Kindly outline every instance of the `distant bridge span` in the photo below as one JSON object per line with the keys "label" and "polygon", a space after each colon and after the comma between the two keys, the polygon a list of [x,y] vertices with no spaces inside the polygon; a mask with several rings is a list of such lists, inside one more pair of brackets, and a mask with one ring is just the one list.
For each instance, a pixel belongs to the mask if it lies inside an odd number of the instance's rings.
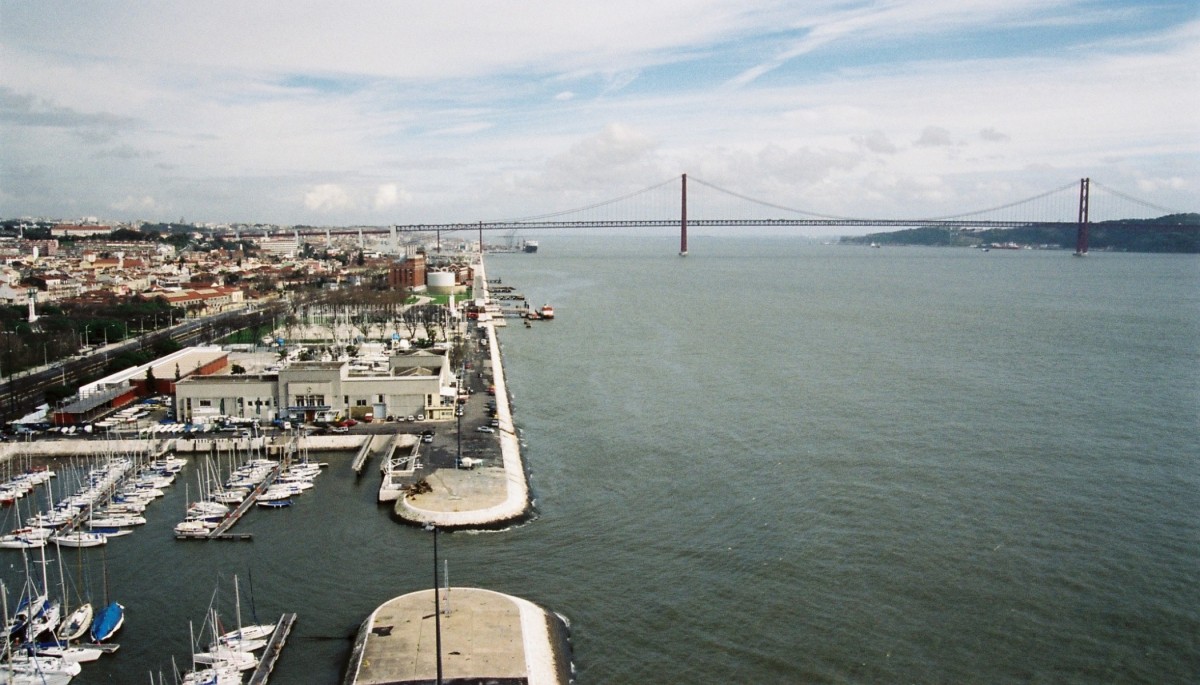
{"label": "distant bridge span", "polygon": [[[334,228],[297,227],[292,230],[299,235],[340,235],[437,233],[439,241],[441,232],[476,231],[482,246],[484,231],[520,231],[622,228],[680,228],[680,255],[687,255],[687,231],[689,227],[742,228],[825,227],[886,228],[941,227],[976,229],[1035,227],[1076,228],[1076,253],[1082,255],[1088,251],[1090,178],[1080,179],[1078,187],[1078,211],[1076,221],[1042,220],[1027,218],[989,219],[969,218],[1030,203],[1060,192],[1072,192],[1073,183],[1040,195],[986,210],[946,217],[901,219],[878,219],[825,216],[759,201],[696,179],[694,181],[719,191],[775,210],[803,214],[805,218],[734,219],[688,219],[687,174],[680,176],[679,218],[657,219],[568,220],[561,217],[604,206],[668,185],[673,179],[632,194],[576,210],[512,220],[444,223],[424,223]],[[1113,191],[1117,195],[1149,207],[1153,206]]]}
{"label": "distant bridge span", "polygon": [[[974,220],[870,219],[691,219],[686,223],[690,227],[899,227],[932,226],[967,228],[1007,228],[1027,226],[1075,227],[1077,222],[1057,222],[1018,220]],[[503,230],[571,229],[592,228],[624,228],[679,227],[681,222],[677,219],[663,220],[608,220],[586,221],[516,221],[432,224],[404,224],[396,225],[397,232],[416,232],[478,230],[488,231]],[[388,233],[391,229],[384,227],[363,229],[363,233]],[[302,234],[324,234],[322,230],[301,230]],[[356,233],[358,232],[335,228],[332,233]]]}

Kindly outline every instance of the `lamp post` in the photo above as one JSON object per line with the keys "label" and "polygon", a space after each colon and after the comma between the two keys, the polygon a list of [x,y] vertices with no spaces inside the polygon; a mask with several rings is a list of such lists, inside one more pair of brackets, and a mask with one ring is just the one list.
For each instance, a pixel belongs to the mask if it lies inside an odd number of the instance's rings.
{"label": "lamp post", "polygon": [[425,527],[433,532],[433,562],[434,580],[433,587],[435,603],[435,634],[436,656],[436,685],[443,685],[443,675],[440,618],[440,599],[437,542],[438,536],[438,529],[434,524],[429,524]]}

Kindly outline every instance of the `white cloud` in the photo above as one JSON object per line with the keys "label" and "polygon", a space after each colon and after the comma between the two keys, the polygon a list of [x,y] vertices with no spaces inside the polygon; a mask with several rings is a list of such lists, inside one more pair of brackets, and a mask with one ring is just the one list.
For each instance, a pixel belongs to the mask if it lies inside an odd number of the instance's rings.
{"label": "white cloud", "polygon": [[377,210],[390,208],[399,205],[403,205],[410,204],[413,199],[411,194],[394,183],[380,185],[377,189],[374,198],[373,207]]}
{"label": "white cloud", "polygon": [[306,209],[319,212],[329,212],[350,209],[354,206],[350,196],[340,184],[327,183],[314,186],[304,194],[304,205]]}

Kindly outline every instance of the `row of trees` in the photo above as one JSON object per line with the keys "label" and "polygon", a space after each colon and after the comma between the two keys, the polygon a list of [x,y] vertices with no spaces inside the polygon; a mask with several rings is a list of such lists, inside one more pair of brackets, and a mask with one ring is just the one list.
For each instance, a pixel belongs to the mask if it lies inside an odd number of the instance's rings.
{"label": "row of trees", "polygon": [[86,348],[117,341],[169,326],[173,321],[183,318],[183,310],[171,307],[163,298],[148,299],[139,297],[122,299],[114,297],[87,303],[68,303],[48,304],[40,307],[38,321],[28,322],[28,311],[26,306],[1,306],[0,312],[0,376],[12,376],[28,369],[74,355]]}

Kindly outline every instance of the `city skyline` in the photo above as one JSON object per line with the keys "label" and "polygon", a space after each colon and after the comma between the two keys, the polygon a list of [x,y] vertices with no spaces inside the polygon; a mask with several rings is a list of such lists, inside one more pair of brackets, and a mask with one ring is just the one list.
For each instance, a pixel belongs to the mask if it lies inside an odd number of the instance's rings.
{"label": "city skyline", "polygon": [[1013,201],[1088,175],[1159,206],[1194,212],[1200,173],[1199,77],[1200,19],[1188,1],[1131,6],[1120,2],[879,2],[605,3],[357,3],[349,8],[320,3],[18,3],[2,0],[0,9],[0,215],[74,217],[327,225],[492,220],[562,210],[617,196],[686,173],[758,199],[821,213],[850,216],[935,216]]}

